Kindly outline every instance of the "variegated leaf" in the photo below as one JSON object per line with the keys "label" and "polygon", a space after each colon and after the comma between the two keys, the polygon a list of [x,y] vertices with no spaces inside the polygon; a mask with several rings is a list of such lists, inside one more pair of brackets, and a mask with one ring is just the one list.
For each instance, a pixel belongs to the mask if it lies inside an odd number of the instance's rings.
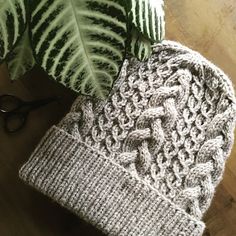
{"label": "variegated leaf", "polygon": [[25,29],[26,23],[26,0],[0,0],[0,62],[3,60],[12,49],[15,45],[17,41],[23,33]]}
{"label": "variegated leaf", "polygon": [[132,22],[142,34],[143,34],[152,41],[157,42],[161,41],[165,36],[165,31],[164,10],[164,1],[162,0],[129,0],[131,1],[130,8],[130,14]]}
{"label": "variegated leaf", "polygon": [[133,56],[137,57],[140,61],[144,61],[147,60],[150,56],[152,52],[152,44],[150,40],[148,39],[134,27],[133,28],[131,32],[131,39],[130,46],[129,50]]}
{"label": "variegated leaf", "polygon": [[22,38],[21,38],[19,42],[13,50],[9,55],[6,60],[10,77],[12,80],[16,80],[23,76],[26,72],[30,70],[34,67],[35,63],[29,39],[29,35],[28,28],[24,33]]}
{"label": "variegated leaf", "polygon": [[80,93],[95,96],[103,99],[106,97],[112,85],[120,70],[123,60],[125,52],[126,28],[126,13],[123,0],[34,0],[31,5],[31,14],[32,44],[36,56],[36,60],[50,76],[64,85]]}

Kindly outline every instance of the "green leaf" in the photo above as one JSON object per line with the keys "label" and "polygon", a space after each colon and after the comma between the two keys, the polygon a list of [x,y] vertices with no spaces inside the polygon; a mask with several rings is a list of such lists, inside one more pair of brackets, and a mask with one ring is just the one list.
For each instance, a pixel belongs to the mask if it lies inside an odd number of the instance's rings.
{"label": "green leaf", "polygon": [[162,0],[129,0],[131,1],[130,8],[130,14],[131,20],[135,27],[143,34],[148,38],[154,42],[158,42],[164,39],[165,35],[165,31],[164,10],[164,1]]}
{"label": "green leaf", "polygon": [[18,40],[22,35],[25,29],[26,25],[26,0],[0,0],[0,62],[5,59],[5,58],[15,45]]}
{"label": "green leaf", "polygon": [[29,37],[29,35],[28,28],[24,33],[22,38],[21,38],[19,42],[10,54],[6,61],[7,63],[9,73],[12,80],[16,80],[23,76],[25,73],[33,68],[35,64],[35,62],[30,44]]}
{"label": "green leaf", "polygon": [[133,26],[131,33],[131,39],[129,51],[130,53],[141,61],[143,61],[147,60],[150,56],[152,52],[152,44],[150,40],[148,39],[142,34],[134,27]]}
{"label": "green leaf", "polygon": [[80,93],[94,96],[104,99],[108,94],[120,70],[125,54],[125,42],[127,34],[126,23],[126,12],[123,0],[34,0],[31,5],[31,15],[32,43],[36,58],[36,60],[50,76],[64,85]]}

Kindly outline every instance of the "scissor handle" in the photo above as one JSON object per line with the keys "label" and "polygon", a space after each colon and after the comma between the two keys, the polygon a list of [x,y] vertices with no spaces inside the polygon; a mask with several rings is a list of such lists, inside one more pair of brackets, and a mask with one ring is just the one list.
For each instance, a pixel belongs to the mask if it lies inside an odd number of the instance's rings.
{"label": "scissor handle", "polygon": [[6,113],[6,115],[4,117],[4,128],[7,133],[14,133],[21,129],[24,126],[27,119],[28,113],[18,112],[9,112],[11,113]]}
{"label": "scissor handle", "polygon": [[11,112],[21,106],[23,102],[21,99],[13,95],[7,94],[5,94],[0,96],[0,111],[3,113],[7,113]]}
{"label": "scissor handle", "polygon": [[17,97],[13,95],[7,94],[0,96],[0,112],[4,113],[3,119],[4,117],[4,128],[7,133],[13,133],[21,129],[24,125],[27,119],[28,115],[29,112],[40,107],[49,103],[52,102],[59,100],[60,97],[55,96],[43,99],[32,101],[24,101]]}

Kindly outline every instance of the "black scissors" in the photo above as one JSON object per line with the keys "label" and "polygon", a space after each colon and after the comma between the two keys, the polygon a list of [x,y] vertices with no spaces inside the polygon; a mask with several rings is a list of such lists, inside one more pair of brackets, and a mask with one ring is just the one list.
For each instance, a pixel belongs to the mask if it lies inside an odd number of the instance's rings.
{"label": "black scissors", "polygon": [[39,100],[31,101],[24,101],[17,97],[13,95],[7,94],[0,96],[0,113],[2,113],[3,117],[4,124],[4,128],[7,133],[12,133],[16,132],[22,128],[25,125],[29,112],[43,106],[55,101],[59,100],[59,97],[51,97]]}

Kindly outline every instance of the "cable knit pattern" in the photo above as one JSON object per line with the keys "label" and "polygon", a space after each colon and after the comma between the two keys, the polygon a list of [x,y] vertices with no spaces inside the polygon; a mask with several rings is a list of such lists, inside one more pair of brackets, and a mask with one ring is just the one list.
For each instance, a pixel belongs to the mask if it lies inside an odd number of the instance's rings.
{"label": "cable knit pattern", "polygon": [[[170,40],[154,46],[152,55],[147,62],[140,62],[135,59],[126,60],[119,77],[107,101],[95,102],[85,96],[77,98],[68,114],[57,126],[73,137],[79,143],[83,143],[125,170],[133,178],[138,180],[160,194],[162,201],[169,201],[176,206],[176,214],[186,214],[195,219],[200,219],[209,206],[214,194],[214,190],[221,179],[223,173],[225,161],[233,144],[233,131],[235,123],[236,107],[234,92],[230,81],[224,73],[198,53]],[[187,229],[179,231],[174,227],[172,234],[166,229],[158,228],[155,234],[146,234],[131,230],[135,235],[201,235],[202,227],[195,223],[191,232]],[[132,235],[127,233],[119,234],[116,230],[110,232],[105,226],[97,227],[110,235]],[[27,164],[22,169],[22,178],[29,182],[32,174],[27,173]],[[51,196],[45,189],[31,181],[38,189]]]}
{"label": "cable knit pattern", "polygon": [[235,107],[233,91],[227,89],[230,85],[218,69],[211,65],[199,54],[184,48],[179,49],[176,44],[171,45],[166,44],[154,47],[154,54],[146,64],[133,60],[128,67],[132,67],[135,63],[138,71],[127,70],[126,78],[118,89],[114,92],[105,105],[90,133],[85,139],[86,143],[102,151],[107,155],[136,175],[144,179],[182,207],[189,213],[200,218],[209,205],[214,193],[214,189],[222,174],[225,157],[232,142],[232,126],[235,115]]}

